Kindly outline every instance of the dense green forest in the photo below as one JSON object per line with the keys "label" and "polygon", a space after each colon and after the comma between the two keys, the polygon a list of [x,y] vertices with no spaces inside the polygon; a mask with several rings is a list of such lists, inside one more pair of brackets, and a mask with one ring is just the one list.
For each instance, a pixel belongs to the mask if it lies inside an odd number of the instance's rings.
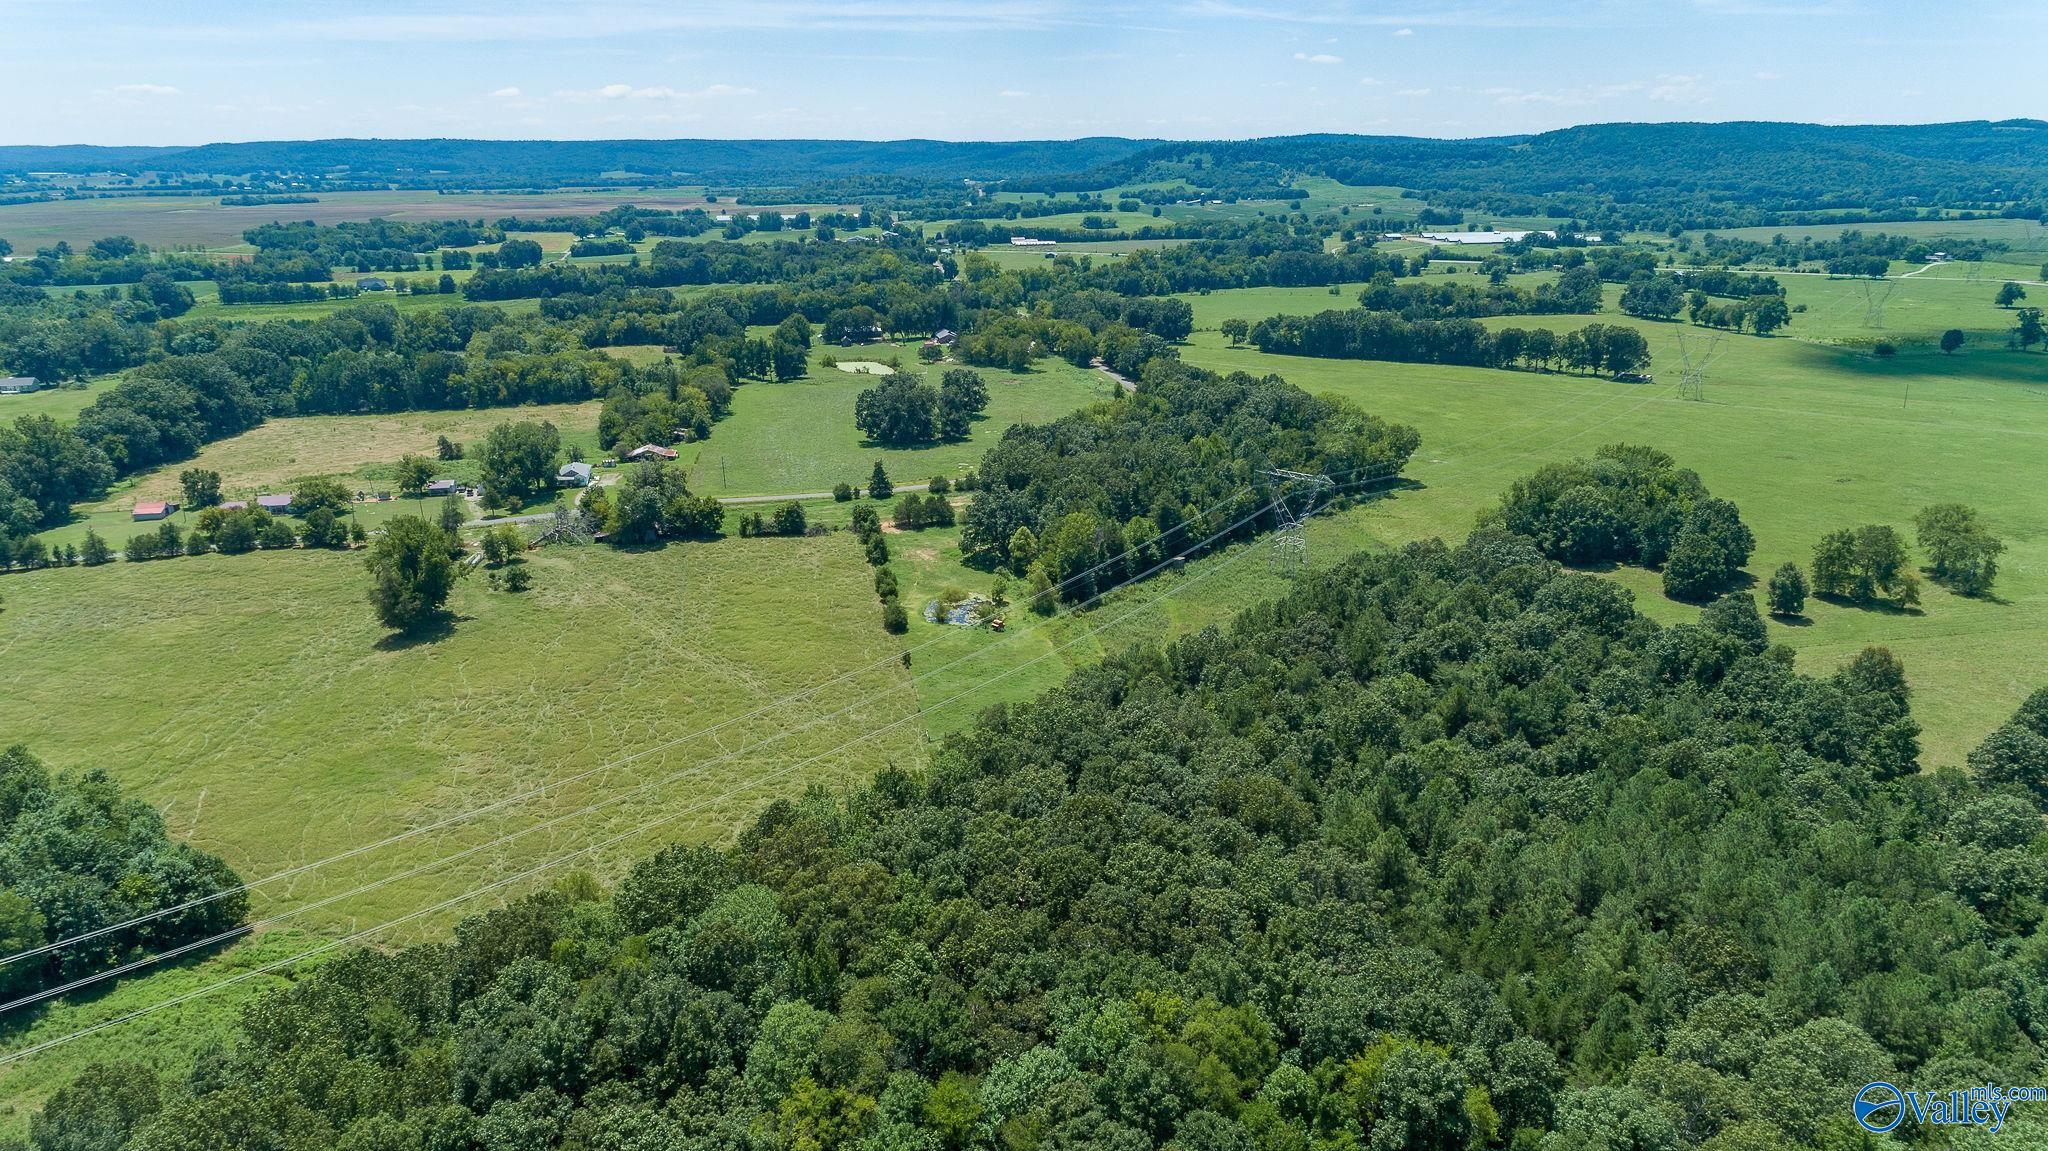
{"label": "dense green forest", "polygon": [[639,864],[609,895],[575,881],[465,922],[450,942],[347,954],[248,1010],[235,1037],[177,1078],[125,1063],[95,1067],[56,1095],[30,1129],[37,1151],[235,1149],[1072,1148],[1295,1151],[1346,1148],[1741,1149],[1858,1147],[1846,1100],[1868,1079],[2031,1082],[2048,988],[2048,955],[2039,938],[2048,695],[2038,695],[1973,758],[1976,774],[1920,772],[1902,668],[1875,648],[1824,678],[1797,673],[1743,595],[1718,601],[1697,624],[1657,627],[1611,582],[1561,569],[1521,536],[1487,528],[1455,548],[1434,542],[1352,559],[1218,630],[1106,660],[1031,704],[999,707],[944,743],[927,771],[887,770],[858,792],[777,803],[727,848],[671,846]]}
{"label": "dense green forest", "polygon": [[[85,938],[83,942],[17,960],[0,969],[0,994],[12,998],[134,958],[220,937],[242,922],[248,904],[237,877],[220,858],[169,839],[161,813],[144,801],[125,795],[106,772],[95,770],[77,776],[52,773],[24,747],[0,750],[0,954],[11,957],[40,948],[52,940]],[[147,922],[112,930],[139,918]]]}
{"label": "dense green forest", "polygon": [[1414,429],[1380,420],[1339,399],[1313,396],[1276,376],[1255,377],[1242,371],[1223,376],[1160,359],[1137,394],[1040,425],[1013,425],[985,456],[977,472],[979,482],[962,521],[963,550],[1029,576],[1035,593],[1060,585],[1067,598],[1083,600],[1166,559],[1189,555],[1198,542],[1219,536],[1218,544],[1249,538],[1274,526],[1273,492],[1261,469],[1288,468],[1328,474],[1347,493],[1394,481],[1421,441]]}
{"label": "dense green forest", "polygon": [[536,188],[634,184],[784,187],[811,200],[958,196],[962,179],[995,182],[1013,190],[1098,192],[1134,182],[1177,188],[1187,194],[1285,200],[1301,175],[1328,176],[1348,185],[1412,188],[1436,205],[1501,213],[1541,214],[1650,227],[1773,225],[1809,213],[1847,209],[1869,219],[1908,218],[1928,204],[2038,217],[2048,202],[2048,123],[2023,119],[1916,125],[1824,125],[1768,122],[1595,124],[1530,135],[1456,139],[1328,134],[1231,141],[1150,141],[1105,137],[1063,141],[606,140],[602,141],[351,140],[276,141],[166,148],[0,147],[0,173],[154,172],[206,182],[198,191],[218,191],[211,176],[245,176],[264,186],[286,179],[321,188]]}
{"label": "dense green forest", "polygon": [[1434,204],[1508,214],[1549,214],[1619,227],[1724,227],[1788,223],[1806,213],[1848,209],[1871,219],[1910,218],[1924,205],[1977,208],[2038,219],[2048,203],[2048,124],[2037,119],[1898,126],[1832,126],[1770,122],[1601,124],[1577,126],[1534,135],[1455,140],[1337,135],[1306,135],[1240,141],[1163,143],[1079,175],[1018,180],[1014,185],[1035,190],[1088,191],[1141,181],[1180,181],[1211,188],[1281,184],[1299,172],[1330,177],[1348,185],[1411,188]]}

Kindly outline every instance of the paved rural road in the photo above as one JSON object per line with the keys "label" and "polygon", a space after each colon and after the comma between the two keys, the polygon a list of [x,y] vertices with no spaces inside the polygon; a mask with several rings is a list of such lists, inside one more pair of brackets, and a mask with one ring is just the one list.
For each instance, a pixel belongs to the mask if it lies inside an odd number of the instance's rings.
{"label": "paved rural road", "polygon": [[1135,393],[1137,387],[1136,383],[1114,371],[1107,366],[1101,357],[1096,357],[1091,360],[1091,366],[1096,370],[1114,381],[1127,393]]}
{"label": "paved rural road", "polygon": [[[791,500],[806,501],[828,500],[833,498],[832,491],[721,497],[720,502],[727,505],[740,505],[787,502]],[[483,527],[531,522],[552,519],[555,514],[551,511],[504,517],[474,519],[465,522],[465,527]],[[922,492],[928,490],[929,483],[895,485],[894,490],[898,492]]]}

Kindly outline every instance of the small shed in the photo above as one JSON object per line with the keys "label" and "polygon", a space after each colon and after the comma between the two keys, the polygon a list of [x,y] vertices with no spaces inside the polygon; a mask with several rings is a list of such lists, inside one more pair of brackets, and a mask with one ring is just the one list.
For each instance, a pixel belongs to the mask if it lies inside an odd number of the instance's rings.
{"label": "small shed", "polygon": [[438,479],[429,482],[424,489],[424,495],[431,497],[452,495],[455,491],[455,482],[450,479]]}
{"label": "small shed", "polygon": [[161,501],[143,501],[135,504],[132,511],[132,520],[139,521],[162,520],[174,513],[178,506],[175,502]]}
{"label": "small shed", "polygon": [[956,333],[949,329],[943,328],[934,333],[931,342],[943,346],[950,346],[954,344],[957,338]]}
{"label": "small shed", "polygon": [[642,460],[654,459],[673,460],[678,458],[678,454],[674,449],[660,445],[649,443],[640,446],[627,453],[627,459]]}
{"label": "small shed", "polygon": [[592,481],[592,469],[588,463],[576,461],[564,465],[559,469],[555,478],[556,487],[587,487]]}
{"label": "small shed", "polygon": [[257,507],[274,514],[285,514],[291,512],[294,496],[290,493],[273,493],[258,495],[256,502]]}

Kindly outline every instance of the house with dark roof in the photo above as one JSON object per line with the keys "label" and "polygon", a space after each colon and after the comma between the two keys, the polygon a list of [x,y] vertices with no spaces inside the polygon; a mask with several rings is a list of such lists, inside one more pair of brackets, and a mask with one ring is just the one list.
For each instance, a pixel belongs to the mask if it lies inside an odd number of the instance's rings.
{"label": "house with dark roof", "polygon": [[455,482],[450,479],[437,479],[428,483],[424,489],[424,495],[431,497],[452,495],[455,491]]}
{"label": "house with dark roof", "polygon": [[41,389],[44,385],[36,377],[20,376],[0,377],[0,395],[27,394]]}

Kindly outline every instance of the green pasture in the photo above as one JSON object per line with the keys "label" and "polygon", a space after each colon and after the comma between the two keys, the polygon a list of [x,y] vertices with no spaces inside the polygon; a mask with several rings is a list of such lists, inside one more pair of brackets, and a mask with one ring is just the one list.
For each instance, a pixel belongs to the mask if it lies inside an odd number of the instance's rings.
{"label": "green pasture", "polygon": [[110,375],[21,395],[0,396],[0,422],[10,423],[17,417],[31,415],[47,415],[68,424],[107,387],[118,380],[118,376]]}
{"label": "green pasture", "polygon": [[30,1116],[53,1094],[93,1062],[141,1063],[169,1076],[186,1074],[201,1051],[230,1037],[237,1013],[268,991],[279,988],[316,966],[325,955],[296,958],[322,943],[318,937],[288,928],[262,934],[219,951],[168,964],[159,972],[124,982],[117,981],[23,1014],[21,1021],[0,1033],[0,1051],[15,1051],[98,1025],[167,1000],[236,981],[207,994],[92,1033],[7,1066],[0,1074],[0,1138],[25,1136]]}
{"label": "green pasture", "polygon": [[932,384],[950,364],[919,366],[916,340],[854,348],[814,347],[810,375],[794,382],[749,382],[735,391],[730,415],[716,424],[709,439],[679,448],[693,491],[715,496],[828,491],[838,481],[865,485],[874,461],[880,459],[894,481],[911,482],[968,469],[1013,423],[1046,421],[1109,395],[1108,377],[1048,357],[1023,374],[983,368],[991,403],[968,439],[913,448],[884,448],[868,442],[854,425],[853,412],[857,393],[877,385],[879,378],[823,365],[826,357],[848,361],[897,359],[904,369],[918,371]]}
{"label": "green pasture", "polygon": [[[347,416],[309,416],[273,419],[244,433],[205,445],[196,457],[124,479],[104,499],[77,506],[74,522],[41,534],[49,545],[80,544],[91,529],[118,548],[129,537],[156,525],[134,523],[130,512],[139,500],[178,500],[181,490],[178,475],[188,468],[219,471],[225,498],[251,500],[261,493],[289,491],[295,479],[329,476],[365,493],[395,489],[395,463],[407,453],[433,458],[438,436],[468,445],[481,440],[492,427],[507,421],[548,421],[558,428],[566,450],[579,448],[588,459],[597,459],[598,401],[579,403]],[[357,503],[352,514],[370,528],[420,506],[413,500]],[[436,476],[470,484],[479,478],[479,465],[473,458],[437,463]],[[182,528],[190,528],[195,513],[183,509],[170,518]]]}
{"label": "green pasture", "polygon": [[1710,231],[1724,237],[1768,243],[1780,234],[1789,240],[1812,239],[1833,240],[1846,230],[1858,230],[1868,235],[1880,233],[1925,239],[1958,238],[2002,241],[2016,250],[2048,250],[2048,228],[2035,220],[2006,219],[1955,220],[1950,219],[1871,223],[1828,223],[1824,224],[1703,230],[1692,234],[1695,240]]}
{"label": "green pasture", "polygon": [[[2008,352],[2002,341],[2010,316],[1991,304],[1989,288],[1915,279],[1898,282],[1881,330],[1865,327],[1867,311],[1855,282],[1787,276],[1789,300],[1808,305],[1785,337],[1722,336],[1699,403],[1678,399],[1679,335],[1698,336],[1703,329],[1620,317],[1507,317],[1487,323],[1568,327],[1589,321],[1631,324],[1646,332],[1654,352],[1654,385],[1631,385],[1580,376],[1272,356],[1229,346],[1213,329],[1223,318],[1306,310],[1319,299],[1303,289],[1257,289],[1192,296],[1198,330],[1183,356],[1206,368],[1280,373],[1310,391],[1334,393],[1422,430],[1424,446],[1407,473],[1420,485],[1316,527],[1335,551],[1436,536],[1459,538],[1510,481],[1540,465],[1619,440],[1657,445],[1700,473],[1714,492],[1736,500],[1759,539],[1749,571],[1760,580],[1786,559],[1806,564],[1820,535],[1837,527],[1886,521],[1909,533],[1913,513],[1932,502],[1973,504],[2008,546],[1994,600],[1964,600],[1928,583],[1920,609],[1902,614],[1815,602],[1797,625],[1772,624],[1774,637],[1795,647],[1807,668],[1825,670],[1873,643],[1892,648],[1908,665],[1928,764],[1956,764],[2034,688],[2048,683],[2048,503],[2037,496],[2048,482],[2048,355]],[[1646,612],[1667,620],[1687,618],[1694,609],[1662,599],[1653,572],[1616,572]],[[1971,333],[1965,351],[1945,356],[1930,341],[1951,325]],[[1897,342],[1899,354],[1882,360],[1869,350],[1878,338]]]}
{"label": "green pasture", "polygon": [[[805,539],[730,540],[636,552],[597,547],[530,552],[534,589],[520,596],[491,590],[480,571],[458,584],[446,633],[394,643],[370,616],[360,555],[301,551],[201,557],[42,572],[8,580],[0,628],[0,726],[58,768],[105,767],[163,811],[174,834],[221,854],[250,880],[553,782],[548,795],[258,892],[256,916],[288,912],[363,883],[392,878],[387,886],[299,916],[292,925],[326,931],[401,913],[526,863],[594,843],[665,812],[677,818],[590,858],[599,871],[664,839],[721,835],[771,796],[857,775],[918,752],[911,723],[840,752],[845,737],[907,715],[909,698],[893,639],[880,629],[867,567],[849,534]],[[672,775],[630,799],[413,877],[399,872]],[[845,673],[845,681],[756,718],[750,709]],[[815,755],[801,771],[754,783],[754,777]]]}

